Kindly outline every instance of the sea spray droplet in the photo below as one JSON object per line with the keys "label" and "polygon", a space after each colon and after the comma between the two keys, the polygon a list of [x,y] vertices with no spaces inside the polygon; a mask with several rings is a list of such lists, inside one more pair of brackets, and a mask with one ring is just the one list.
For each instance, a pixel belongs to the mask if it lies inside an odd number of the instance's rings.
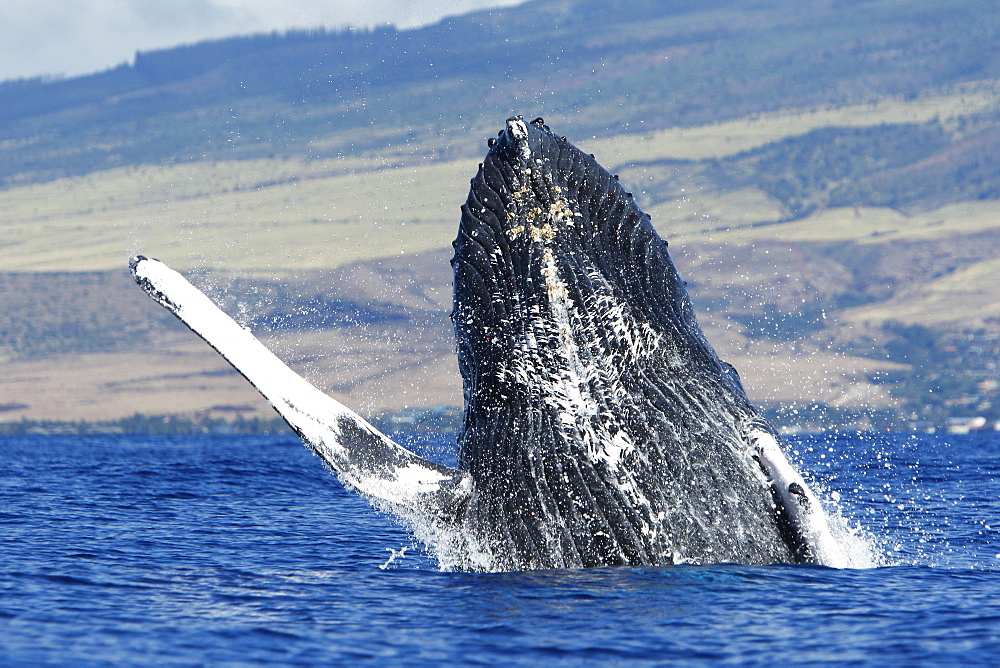
{"label": "sea spray droplet", "polygon": [[387,561],[379,566],[380,569],[385,570],[398,558],[403,558],[406,552],[409,548],[408,546],[404,546],[397,550],[390,548],[385,549],[391,553]]}

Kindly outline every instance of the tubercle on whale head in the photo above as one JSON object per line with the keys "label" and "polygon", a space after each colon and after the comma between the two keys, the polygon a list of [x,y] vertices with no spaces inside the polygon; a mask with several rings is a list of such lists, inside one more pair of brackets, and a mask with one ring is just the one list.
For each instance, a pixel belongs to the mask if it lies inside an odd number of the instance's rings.
{"label": "tubercle on whale head", "polygon": [[517,148],[519,155],[526,160],[530,160],[531,154],[530,148],[528,144],[528,132],[527,127],[521,117],[512,117],[506,120],[506,132]]}
{"label": "tubercle on whale head", "polygon": [[[537,118],[530,122],[526,122],[521,114],[506,119],[504,126],[498,133],[496,137],[488,140],[488,146],[497,152],[510,158],[520,158],[523,162],[521,166],[531,169],[532,165],[532,158],[540,158],[539,154],[542,150],[542,134],[536,131],[541,131],[546,135],[556,138],[542,118]],[[558,138],[561,142],[565,143],[565,138]]]}
{"label": "tubercle on whale head", "polygon": [[506,130],[516,141],[527,141],[527,127],[522,116],[518,115],[518,116],[511,117],[506,120]]}

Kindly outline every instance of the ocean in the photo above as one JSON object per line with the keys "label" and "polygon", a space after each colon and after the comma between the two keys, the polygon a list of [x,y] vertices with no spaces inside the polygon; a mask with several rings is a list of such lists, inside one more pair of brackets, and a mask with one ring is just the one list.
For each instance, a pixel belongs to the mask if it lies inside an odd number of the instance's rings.
{"label": "ocean", "polygon": [[[441,572],[404,529],[345,489],[293,436],[5,436],[0,444],[0,664],[157,665],[337,664],[358,663],[397,665],[770,664],[784,663],[846,665],[997,664],[1000,650],[1000,433],[975,433],[967,436],[878,434],[804,436],[787,439],[795,461],[826,498],[838,498],[842,515],[871,541],[883,565],[859,571],[807,565],[716,565],[494,573]],[[447,442],[427,438],[408,445],[447,459]]]}

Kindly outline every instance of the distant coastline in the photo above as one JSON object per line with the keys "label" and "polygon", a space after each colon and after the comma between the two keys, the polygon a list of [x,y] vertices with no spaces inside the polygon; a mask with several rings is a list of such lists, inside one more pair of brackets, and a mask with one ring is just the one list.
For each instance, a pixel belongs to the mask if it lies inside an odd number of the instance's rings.
{"label": "distant coastline", "polygon": [[[161,434],[166,435],[211,434],[255,435],[293,433],[281,418],[244,417],[238,414],[232,418],[209,415],[171,414],[147,415],[138,413],[130,417],[100,421],[81,420],[69,421],[21,419],[0,422],[0,435],[115,434]],[[1000,431],[1000,422],[980,417],[949,417],[940,422],[920,420],[905,420],[890,411],[866,411],[840,410],[825,406],[813,406],[807,409],[783,406],[765,408],[764,413],[788,435],[827,433],[880,432],[963,434],[982,431]],[[456,435],[461,425],[462,409],[454,406],[411,407],[373,416],[370,422],[386,434]]]}

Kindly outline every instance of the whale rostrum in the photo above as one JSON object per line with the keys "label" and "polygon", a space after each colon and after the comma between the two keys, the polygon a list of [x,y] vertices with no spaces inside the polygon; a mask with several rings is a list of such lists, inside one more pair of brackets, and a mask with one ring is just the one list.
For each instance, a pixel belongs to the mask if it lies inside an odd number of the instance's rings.
{"label": "whale rostrum", "polygon": [[454,322],[465,405],[456,469],[418,458],[297,375],[174,270],[142,256],[131,259],[132,274],[145,291],[211,345],[256,387],[302,439],[350,487],[411,524],[424,541],[448,543],[450,567],[474,570],[508,570],[686,563],[741,563],[812,562],[838,567],[851,566],[851,557],[822,502],[786,458],[777,433],[747,398],[735,368],[721,360],[703,335],[666,246],[629,192],[592,157],[550,131],[541,119],[529,122],[519,117],[508,119],[472,181],[454,245]]}

